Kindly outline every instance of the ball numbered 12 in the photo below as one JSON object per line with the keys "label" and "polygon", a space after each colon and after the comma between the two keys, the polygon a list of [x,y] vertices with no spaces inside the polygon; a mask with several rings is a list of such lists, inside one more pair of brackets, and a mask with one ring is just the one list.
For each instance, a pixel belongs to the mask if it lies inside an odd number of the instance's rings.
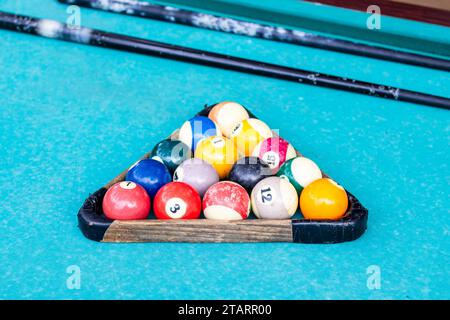
{"label": "ball numbered 12", "polygon": [[185,122],[180,129],[178,136],[179,140],[180,140],[188,146],[194,152],[198,144],[202,139],[213,136],[220,136],[221,133],[216,123],[207,117],[203,116],[195,116],[195,117]]}
{"label": "ball numbered 12", "polygon": [[201,211],[201,198],[195,189],[187,184],[182,182],[171,182],[162,187],[157,193],[154,199],[154,210],[155,216],[159,219],[195,219],[199,218]]}
{"label": "ball numbered 12", "polygon": [[252,210],[258,218],[267,219],[289,219],[295,214],[298,204],[298,196],[294,187],[287,180],[277,177],[269,177],[258,182],[252,191],[251,198]]}
{"label": "ball numbered 12", "polygon": [[278,176],[287,179],[295,188],[298,194],[309,184],[314,181],[322,178],[322,174],[320,168],[311,160],[307,158],[303,157],[297,157],[287,161],[282,165],[277,173]]}

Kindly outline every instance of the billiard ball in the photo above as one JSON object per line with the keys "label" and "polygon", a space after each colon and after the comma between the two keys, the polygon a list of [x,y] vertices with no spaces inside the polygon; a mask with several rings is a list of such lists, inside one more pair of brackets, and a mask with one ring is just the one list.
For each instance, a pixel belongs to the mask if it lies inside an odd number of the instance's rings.
{"label": "billiard ball", "polygon": [[134,164],[128,171],[126,176],[126,180],[134,182],[142,186],[147,192],[150,197],[153,198],[158,190],[164,185],[171,182],[172,178],[170,173],[166,166],[162,163],[156,160],[152,159],[143,159]]}
{"label": "billiard ball", "polygon": [[243,187],[233,182],[227,181],[222,181],[213,185],[207,190],[203,199],[203,210],[204,214],[207,219],[222,220],[240,220],[245,219],[248,217],[250,210],[250,202],[249,195]]}
{"label": "billiard ball", "polygon": [[252,191],[251,196],[252,210],[258,218],[267,219],[290,219],[295,213],[298,206],[298,196],[293,186],[287,180],[277,177],[269,177],[258,182]]}
{"label": "billiard ball", "polygon": [[185,122],[180,129],[178,134],[178,138],[190,148],[194,152],[196,148],[198,143],[203,139],[212,136],[220,136],[221,133],[216,123],[207,117],[203,116],[195,116],[195,117]]}
{"label": "billiard ball", "polygon": [[253,156],[261,158],[265,163],[267,163],[272,170],[274,174],[278,171],[279,167],[286,161],[295,157],[296,156],[296,152],[292,145],[285,140],[279,137],[272,137],[266,139],[262,141],[254,148],[253,152]]}
{"label": "billiard ball", "polygon": [[189,147],[184,143],[178,140],[166,139],[156,144],[150,154],[150,158],[157,160],[163,163],[168,169],[172,174],[178,166],[185,160],[191,158],[192,153]]}
{"label": "billiard ball", "polygon": [[113,220],[134,220],[147,218],[149,214],[151,205],[151,201],[147,193],[143,187],[131,181],[123,181],[115,184],[108,189],[103,199],[102,205],[103,211],[106,217]]}
{"label": "billiard ball", "polygon": [[300,196],[300,209],[305,219],[324,220],[335,220],[344,216],[348,207],[348,198],[345,189],[329,178],[322,178],[312,182],[303,189]]}
{"label": "billiard ball", "polygon": [[229,180],[237,183],[246,189],[249,194],[257,183],[268,176],[272,175],[272,171],[268,165],[260,159],[256,157],[243,157],[238,160],[233,166],[229,174],[228,178]]}
{"label": "billiard ball", "polygon": [[154,201],[154,212],[157,219],[195,219],[199,218],[202,209],[200,196],[194,188],[183,182],[170,182],[162,187],[156,194]]}
{"label": "billiard ball", "polygon": [[215,136],[206,138],[200,141],[195,151],[195,158],[203,159],[212,165],[217,172],[221,180],[226,177],[230,171],[233,165],[239,158],[239,153],[235,145],[227,138],[219,136]]}
{"label": "billiard ball", "polygon": [[296,157],[287,161],[282,165],[277,173],[277,176],[287,179],[295,188],[298,194],[300,194],[304,187],[305,187],[314,181],[322,178],[322,174],[319,168],[316,163],[309,159],[304,157]]}
{"label": "billiard ball", "polygon": [[217,172],[212,165],[205,161],[201,159],[195,158],[184,160],[184,162],[175,170],[173,177],[173,181],[185,182],[194,188],[202,197],[208,188],[215,183],[219,181],[219,176]]}
{"label": "billiard ball", "polygon": [[231,132],[236,125],[242,121],[249,118],[249,115],[246,109],[241,105],[235,102],[224,101],[215,105],[211,110],[207,116],[216,123],[219,127],[223,135],[227,137],[230,137]]}
{"label": "billiard ball", "polygon": [[269,138],[273,136],[271,129],[263,122],[257,119],[251,118],[242,121],[234,127],[230,135],[230,139],[235,143],[237,147],[243,155],[248,156],[252,155],[253,150],[258,143],[265,139]]}

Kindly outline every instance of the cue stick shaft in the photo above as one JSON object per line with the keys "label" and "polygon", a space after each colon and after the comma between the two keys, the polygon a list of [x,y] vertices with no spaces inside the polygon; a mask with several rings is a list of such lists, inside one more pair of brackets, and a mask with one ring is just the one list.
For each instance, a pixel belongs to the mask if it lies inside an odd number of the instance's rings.
{"label": "cue stick shaft", "polygon": [[57,0],[62,3],[78,5],[84,7],[150,19],[158,20],[212,30],[235,34],[316,48],[379,59],[424,67],[450,71],[450,60],[438,58],[375,46],[323,36],[296,30],[255,23],[182,9],[133,0]]}
{"label": "cue stick shaft", "polygon": [[357,93],[390,99],[422,104],[446,109],[450,109],[450,99],[442,97],[386,86],[344,78],[298,69],[241,58],[149,40],[82,27],[77,28],[52,20],[35,18],[27,16],[13,14],[0,11],[0,28],[17,32],[30,34],[48,38],[112,49],[192,63],[219,68],[285,80]]}

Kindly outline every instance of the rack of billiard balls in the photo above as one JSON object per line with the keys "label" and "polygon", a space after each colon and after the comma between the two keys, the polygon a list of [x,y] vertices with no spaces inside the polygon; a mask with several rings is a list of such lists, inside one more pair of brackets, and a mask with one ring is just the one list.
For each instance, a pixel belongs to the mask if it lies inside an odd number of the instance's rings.
{"label": "rack of billiard balls", "polygon": [[231,221],[244,220],[250,217],[252,212],[256,218],[273,220],[290,219],[299,208],[304,219],[317,220],[338,220],[344,217],[349,207],[349,199],[345,189],[326,176],[313,161],[300,155],[289,142],[274,134],[273,130],[261,120],[255,118],[240,104],[233,102],[222,102],[213,106],[206,115],[198,115],[188,120],[169,138],[161,141],[155,145],[148,157],[137,162],[128,169],[125,178],[109,187],[102,201],[102,209],[106,217],[112,220],[133,220],[148,219],[153,211],[155,217],[162,220],[177,219],[186,220],[204,218],[211,220]]}

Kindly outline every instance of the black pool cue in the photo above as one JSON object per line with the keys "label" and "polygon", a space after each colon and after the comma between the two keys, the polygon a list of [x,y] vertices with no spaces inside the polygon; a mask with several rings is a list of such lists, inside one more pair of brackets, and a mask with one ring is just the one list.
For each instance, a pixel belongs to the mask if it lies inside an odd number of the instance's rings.
{"label": "black pool cue", "polygon": [[436,69],[450,71],[450,60],[438,58],[375,46],[308,33],[302,31],[255,23],[187,10],[140,1],[130,0],[57,0],[62,3],[78,5],[84,7],[139,17],[164,21],[212,30],[264,39],[281,42],[311,47],[355,55]]}
{"label": "black pool cue", "polygon": [[0,11],[0,28],[17,32],[88,45],[113,49],[146,55],[187,62],[246,73],[253,74],[323,87],[330,88],[389,99],[422,104],[446,109],[450,109],[450,98],[441,97],[402,89],[344,78],[293,68],[246,59],[195,49],[158,42],[139,38],[82,27],[76,29],[69,25],[52,20],[42,19],[8,13]]}

